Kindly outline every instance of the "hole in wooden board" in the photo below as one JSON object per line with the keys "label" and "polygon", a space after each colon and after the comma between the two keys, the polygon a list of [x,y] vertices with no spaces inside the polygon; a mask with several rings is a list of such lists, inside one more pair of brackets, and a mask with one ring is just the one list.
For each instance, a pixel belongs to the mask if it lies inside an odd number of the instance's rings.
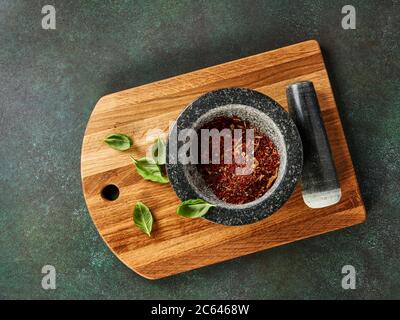
{"label": "hole in wooden board", "polygon": [[101,194],[102,198],[109,201],[114,201],[118,199],[119,195],[119,188],[115,185],[111,184],[106,186],[102,189]]}

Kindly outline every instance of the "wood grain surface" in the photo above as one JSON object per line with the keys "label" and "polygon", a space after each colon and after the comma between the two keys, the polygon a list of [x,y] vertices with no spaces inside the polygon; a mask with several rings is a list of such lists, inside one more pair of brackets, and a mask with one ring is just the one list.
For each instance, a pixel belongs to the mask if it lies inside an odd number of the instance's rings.
{"label": "wood grain surface", "polygon": [[[132,270],[149,279],[157,279],[324,233],[362,223],[366,217],[365,209],[360,194],[354,170],[319,45],[315,40],[305,42],[200,70],[102,97],[96,105],[88,123],[83,141],[81,160],[81,171],[84,195],[91,216],[101,236],[116,256]],[[170,186],[145,181],[137,174],[129,156],[133,154],[137,157],[144,156],[152,142],[149,137],[156,128],[168,134],[170,122],[175,120],[183,108],[199,96],[211,90],[227,87],[245,87],[257,90],[271,97],[287,109],[286,86],[299,80],[309,80],[314,82],[331,146],[342,190],[342,200],[336,205],[322,209],[310,209],[303,202],[299,185],[286,204],[278,211],[268,218],[251,225],[234,227],[217,225],[202,219],[187,219],[179,216],[174,212],[180,202]],[[152,236],[148,237],[134,226],[132,216],[134,206],[137,201],[142,201],[150,208],[155,219]],[[124,152],[113,150],[103,143],[105,135],[116,132],[129,134],[134,139],[134,148]],[[101,190],[110,183],[118,186],[121,195],[114,202],[101,198]]]}

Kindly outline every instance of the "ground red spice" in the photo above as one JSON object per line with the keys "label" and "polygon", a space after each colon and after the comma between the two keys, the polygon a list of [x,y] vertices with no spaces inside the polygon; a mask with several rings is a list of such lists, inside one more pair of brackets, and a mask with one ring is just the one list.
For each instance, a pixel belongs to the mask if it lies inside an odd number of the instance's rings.
{"label": "ground red spice", "polygon": [[232,164],[224,164],[223,158],[224,148],[224,140],[221,136],[220,143],[220,164],[211,164],[212,144],[212,139],[209,140],[210,152],[210,164],[199,164],[198,168],[205,181],[218,198],[228,203],[235,204],[244,204],[256,200],[265,194],[271,187],[277,178],[280,161],[280,157],[276,147],[269,137],[262,133],[248,122],[236,116],[231,117],[221,117],[217,118],[203,126],[202,129],[216,129],[220,131],[224,129],[231,129],[233,138],[233,129],[242,129],[242,144],[232,140],[232,154],[234,155],[239,151],[245,157],[246,147],[246,129],[254,129],[254,160],[252,173],[248,175],[236,175],[236,168],[247,166],[244,164],[236,164],[233,158]]}

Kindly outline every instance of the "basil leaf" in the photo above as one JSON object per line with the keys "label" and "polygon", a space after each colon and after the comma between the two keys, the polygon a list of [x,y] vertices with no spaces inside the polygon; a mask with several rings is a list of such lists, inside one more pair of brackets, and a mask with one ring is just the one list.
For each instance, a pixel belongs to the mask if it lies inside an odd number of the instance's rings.
{"label": "basil leaf", "polygon": [[156,163],[153,159],[146,158],[142,158],[138,160],[137,160],[132,157],[131,158],[134,164],[139,175],[141,175],[145,180],[149,180],[154,182],[163,183],[167,183],[169,182],[168,177],[164,175],[160,167]]}
{"label": "basil leaf", "polygon": [[214,205],[210,204],[205,201],[201,199],[191,199],[181,203],[177,209],[177,214],[188,218],[196,218],[204,216],[208,211],[211,207],[215,207]]}
{"label": "basil leaf", "polygon": [[149,236],[150,236],[152,229],[153,221],[153,217],[148,207],[141,202],[137,202],[134,209],[133,217],[134,223],[138,228]]}
{"label": "basil leaf", "polygon": [[104,141],[107,144],[112,148],[116,150],[123,151],[128,150],[133,144],[133,143],[132,139],[128,136],[124,134],[111,134],[106,137]]}
{"label": "basil leaf", "polygon": [[152,148],[152,157],[155,162],[159,165],[165,165],[166,163],[166,146],[163,140],[159,137],[158,137],[155,142]]}

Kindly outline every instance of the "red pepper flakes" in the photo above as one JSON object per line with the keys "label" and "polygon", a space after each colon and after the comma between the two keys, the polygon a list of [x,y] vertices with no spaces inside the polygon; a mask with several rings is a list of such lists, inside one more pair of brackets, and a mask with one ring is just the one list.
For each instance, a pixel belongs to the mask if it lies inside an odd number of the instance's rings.
{"label": "red pepper flakes", "polygon": [[244,155],[246,151],[246,129],[254,129],[254,160],[252,173],[248,175],[237,175],[235,170],[239,167],[245,167],[247,164],[236,164],[234,157],[231,164],[224,164],[223,158],[224,142],[224,138],[220,137],[220,164],[211,164],[212,144],[212,138],[209,139],[210,156],[209,160],[210,164],[199,164],[198,168],[205,181],[214,193],[216,197],[228,203],[235,204],[244,204],[255,200],[261,197],[271,188],[277,177],[280,163],[280,157],[276,146],[268,136],[262,133],[248,122],[236,116],[231,117],[219,117],[204,125],[201,129],[216,129],[220,131],[224,129],[230,129],[233,137],[233,129],[242,129],[242,143],[236,142],[232,137],[232,156],[240,152]]}

